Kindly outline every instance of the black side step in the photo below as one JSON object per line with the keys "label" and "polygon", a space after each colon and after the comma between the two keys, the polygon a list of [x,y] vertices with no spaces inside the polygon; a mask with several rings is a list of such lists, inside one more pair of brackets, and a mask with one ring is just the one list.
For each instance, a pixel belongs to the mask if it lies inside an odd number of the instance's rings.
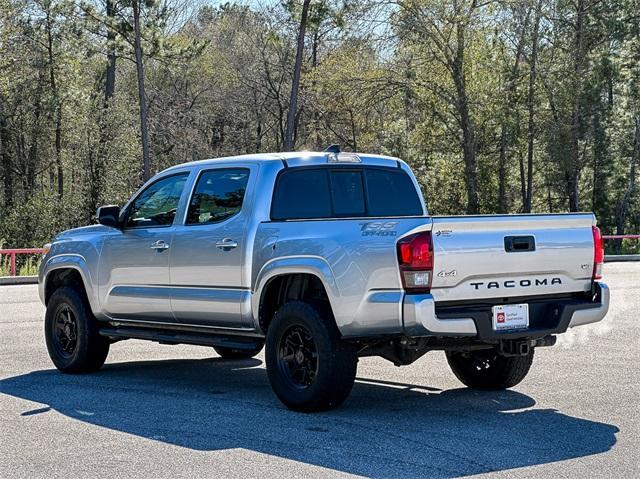
{"label": "black side step", "polygon": [[237,349],[252,350],[257,348],[263,342],[255,338],[241,338],[237,336],[230,337],[221,335],[190,333],[182,331],[175,331],[165,330],[159,331],[146,328],[124,327],[107,328],[99,329],[99,334],[114,340],[123,339],[139,339],[155,341],[164,344],[189,344],[205,346],[213,346]]}

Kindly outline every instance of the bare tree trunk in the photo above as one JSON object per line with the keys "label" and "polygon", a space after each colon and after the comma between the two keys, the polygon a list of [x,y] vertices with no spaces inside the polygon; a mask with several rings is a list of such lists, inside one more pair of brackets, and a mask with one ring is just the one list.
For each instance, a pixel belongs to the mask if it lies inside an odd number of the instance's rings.
{"label": "bare tree trunk", "polygon": [[[38,69],[38,81],[35,96],[34,120],[30,135],[31,141],[24,162],[22,170],[23,174],[23,193],[25,197],[29,197],[34,193],[37,168],[40,162],[39,151],[39,141],[41,133],[42,99],[43,87],[46,81],[46,73],[44,69]],[[26,142],[23,136],[21,141],[26,145]]]}
{"label": "bare tree trunk", "polygon": [[304,0],[302,10],[299,31],[298,30],[296,57],[295,61],[290,98],[285,137],[284,140],[284,151],[292,151],[294,148],[294,135],[297,107],[297,103],[299,87],[303,57],[304,43],[306,26],[310,0]]}
{"label": "bare tree trunk", "polygon": [[582,137],[582,123],[583,123],[581,103],[581,95],[583,80],[585,57],[584,51],[586,7],[583,0],[579,0],[576,5],[575,43],[574,48],[574,91],[571,132],[572,140],[572,146],[569,161],[568,170],[565,176],[567,180],[567,191],[569,199],[569,210],[573,212],[580,211],[578,186],[581,167],[580,146],[580,140]]}
{"label": "bare tree trunk", "polygon": [[351,137],[352,147],[353,151],[357,151],[357,132],[355,122],[355,117],[354,113],[352,109],[349,109],[348,111],[350,119],[350,123],[352,136]]}
{"label": "bare tree trunk", "polygon": [[499,182],[498,213],[507,213],[508,208],[506,195],[507,187],[507,170],[509,161],[509,148],[512,142],[511,138],[513,134],[511,118],[514,114],[516,99],[516,94],[521,61],[523,54],[526,32],[527,32],[531,14],[531,8],[528,8],[524,19],[521,28],[516,49],[514,62],[508,77],[506,84],[506,91],[501,129],[499,161],[498,178]]}
{"label": "bare tree trunk", "polygon": [[[115,45],[116,34],[112,27],[107,28],[107,63],[105,85],[105,103],[108,103],[113,96],[115,91],[116,56]],[[115,18],[115,9],[114,0],[106,0],[106,15],[110,22]]]}
{"label": "bare tree trunk", "polygon": [[[312,124],[314,129],[315,146],[317,150],[322,150],[322,144],[320,136],[320,118],[318,109],[314,107],[312,116],[313,120]],[[318,64],[318,33],[319,32],[315,31],[313,36],[312,51],[312,70],[316,68]],[[312,91],[316,91],[315,87],[317,82],[314,78],[311,89]]]}
{"label": "bare tree trunk", "polygon": [[527,132],[527,164],[526,187],[524,181],[524,168],[521,167],[521,176],[523,196],[523,212],[530,214],[532,207],[534,146],[536,129],[535,118],[536,113],[535,108],[535,89],[537,77],[537,62],[539,42],[539,31],[541,16],[542,0],[537,3],[536,8],[532,40],[532,48],[530,60],[529,85],[527,96],[528,121]]}
{"label": "bare tree trunk", "polygon": [[98,120],[99,125],[98,142],[98,147],[95,153],[89,148],[88,158],[89,174],[87,202],[86,212],[88,221],[92,220],[96,209],[100,206],[104,184],[105,168],[108,160],[107,145],[109,138],[108,123],[109,106],[115,92],[115,78],[117,58],[115,50],[115,44],[116,34],[111,25],[115,17],[115,0],[106,0],[105,7],[108,24],[106,32],[107,40],[107,49],[104,88],[104,99]]}
{"label": "bare tree trunk", "polygon": [[569,211],[574,212],[579,211],[579,193],[578,189],[579,179],[579,172],[573,167],[572,171],[568,172],[566,176],[567,192],[569,200]]}
{"label": "bare tree trunk", "polygon": [[0,110],[0,162],[2,166],[4,189],[4,204],[5,208],[13,207],[14,199],[13,174],[11,157],[9,151],[10,139],[8,127],[6,119],[3,113]]}
{"label": "bare tree trunk", "polygon": [[527,189],[526,186],[526,178],[524,158],[523,155],[520,155],[519,160],[520,185],[521,193],[522,206],[521,210],[524,214],[530,212],[530,208],[528,211],[526,208]]}
{"label": "bare tree trunk", "polygon": [[54,138],[55,152],[55,159],[57,179],[57,187],[58,197],[62,198],[64,191],[64,174],[62,165],[61,150],[62,122],[62,107],[56,81],[55,67],[53,47],[52,25],[50,8],[52,4],[48,4],[46,10],[47,47],[49,66],[49,73],[51,90],[54,102],[55,140]]}
{"label": "bare tree trunk", "polygon": [[[565,174],[566,192],[568,199],[569,212],[576,212],[580,211],[579,190],[578,188],[579,184],[579,177],[580,173],[575,166],[578,154],[577,152],[571,154],[569,169]],[[577,142],[574,142],[572,148],[577,149]]]}
{"label": "bare tree trunk", "polygon": [[498,173],[498,213],[503,214],[507,212],[506,189],[507,158],[508,138],[506,119],[504,119],[501,126],[500,147]]}
{"label": "bare tree trunk", "polygon": [[256,130],[256,137],[255,148],[255,152],[260,152],[262,147],[262,123],[261,119],[257,119]]}
{"label": "bare tree trunk", "polygon": [[[628,207],[636,188],[636,171],[637,167],[640,163],[640,116],[635,118],[635,125],[633,147],[632,154],[630,160],[628,184],[623,195],[619,201],[616,208],[616,235],[625,235],[625,224]],[[616,239],[615,244],[616,253],[620,253],[621,245],[622,241]]]}
{"label": "bare tree trunk", "polygon": [[140,125],[143,160],[143,181],[147,181],[150,177],[150,166],[148,138],[147,111],[144,78],[143,55],[141,42],[140,21],[140,14],[141,0],[134,0],[132,3],[133,8],[134,30],[134,49],[135,53],[137,77],[140,117]]}
{"label": "bare tree trunk", "polygon": [[595,213],[597,217],[605,215],[604,209],[608,203],[607,198],[608,189],[606,183],[606,177],[607,175],[606,168],[601,168],[611,161],[609,150],[608,134],[603,123],[607,121],[607,113],[600,108],[595,108],[592,114],[592,123],[591,127],[593,144],[591,153],[592,157],[592,182],[591,211]]}
{"label": "bare tree trunk", "polygon": [[456,106],[458,113],[462,135],[462,140],[463,156],[465,167],[465,178],[467,190],[467,214],[475,214],[479,213],[479,204],[477,186],[477,170],[476,141],[474,127],[469,110],[465,76],[464,71],[464,33],[465,25],[463,20],[458,20],[456,25],[457,43],[456,53],[450,66],[452,75],[456,90]]}

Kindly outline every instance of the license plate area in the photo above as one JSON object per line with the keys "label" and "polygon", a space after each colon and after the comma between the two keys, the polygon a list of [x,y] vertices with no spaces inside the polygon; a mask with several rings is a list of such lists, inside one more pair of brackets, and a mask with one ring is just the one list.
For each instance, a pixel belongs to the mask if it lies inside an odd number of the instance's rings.
{"label": "license plate area", "polygon": [[492,307],[492,325],[494,331],[508,331],[525,329],[529,327],[529,304],[514,304],[512,305],[497,305]]}

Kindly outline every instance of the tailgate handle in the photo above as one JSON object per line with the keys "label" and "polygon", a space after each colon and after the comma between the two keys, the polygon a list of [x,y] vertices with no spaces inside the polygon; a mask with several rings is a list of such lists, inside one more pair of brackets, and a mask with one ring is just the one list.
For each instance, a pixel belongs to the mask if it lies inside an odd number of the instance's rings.
{"label": "tailgate handle", "polygon": [[508,236],[504,238],[505,252],[518,252],[535,251],[535,240],[533,236]]}

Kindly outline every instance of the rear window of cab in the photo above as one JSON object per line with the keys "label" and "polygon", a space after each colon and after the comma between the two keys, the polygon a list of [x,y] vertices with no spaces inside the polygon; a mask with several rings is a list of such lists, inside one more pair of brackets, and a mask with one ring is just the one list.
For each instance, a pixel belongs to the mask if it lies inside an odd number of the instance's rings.
{"label": "rear window of cab", "polygon": [[274,191],[271,212],[271,220],[325,219],[330,218],[416,216],[424,216],[421,201],[411,178],[405,171],[399,168],[373,167],[302,167],[285,169],[279,174]]}

